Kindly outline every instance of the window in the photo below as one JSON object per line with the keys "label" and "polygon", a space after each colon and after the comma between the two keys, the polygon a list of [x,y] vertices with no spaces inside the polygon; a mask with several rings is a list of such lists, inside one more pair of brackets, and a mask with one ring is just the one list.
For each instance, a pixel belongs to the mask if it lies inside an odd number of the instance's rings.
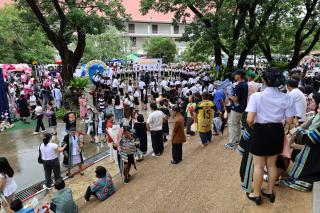
{"label": "window", "polygon": [[133,24],[128,24],[128,27],[129,33],[135,33],[135,25]]}
{"label": "window", "polygon": [[133,47],[134,46],[136,46],[136,37],[132,37],[130,38],[132,42]]}
{"label": "window", "polygon": [[175,34],[179,34],[179,26],[178,25],[174,25],[174,31],[173,29],[174,33]]}
{"label": "window", "polygon": [[158,34],[158,25],[152,25],[152,34]]}

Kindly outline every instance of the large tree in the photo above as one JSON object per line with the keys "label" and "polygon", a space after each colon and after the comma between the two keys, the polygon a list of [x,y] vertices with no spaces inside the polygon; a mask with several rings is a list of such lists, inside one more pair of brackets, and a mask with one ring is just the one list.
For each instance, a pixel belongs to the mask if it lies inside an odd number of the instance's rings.
{"label": "large tree", "polygon": [[283,4],[284,10],[278,10],[279,14],[275,15],[276,18],[263,30],[263,39],[259,42],[259,46],[267,59],[271,62],[275,58],[271,55],[280,54],[289,55],[289,59],[288,68],[291,69],[297,66],[302,58],[309,54],[316,46],[320,38],[320,0],[291,0]]}
{"label": "large tree", "polygon": [[129,37],[125,37],[124,32],[121,32],[112,26],[107,26],[106,31],[101,34],[95,35],[88,35],[87,38],[86,47],[83,56],[83,60],[85,63],[91,60],[96,59],[102,60],[102,61],[114,59],[125,59],[128,54],[132,51],[132,43]]}
{"label": "large tree", "polygon": [[158,37],[152,37],[146,40],[143,46],[144,49],[147,54],[148,57],[153,58],[162,58],[164,63],[168,63],[173,62],[177,53],[177,48],[175,43],[173,39],[169,38],[160,37],[156,36]]}
{"label": "large tree", "polygon": [[145,13],[152,9],[164,13],[175,12],[175,21],[183,21],[186,17],[195,16],[193,23],[188,26],[186,38],[187,36],[192,41],[198,40],[201,36],[206,42],[208,47],[212,46],[214,50],[215,61],[217,65],[222,65],[223,52],[228,55],[227,69],[232,69],[236,52],[240,54],[240,58],[237,67],[243,67],[247,56],[261,38],[261,32],[268,23],[276,7],[280,2],[286,0],[199,0],[163,0],[159,1],[153,0],[141,0],[141,11]]}
{"label": "large tree", "polygon": [[[107,24],[114,25],[118,28],[124,28],[124,21],[130,18],[125,14],[125,10],[120,0],[49,0],[16,0],[19,6],[30,9],[34,15],[35,19],[42,28],[49,40],[58,51],[63,63],[62,78],[67,83],[72,79],[74,71],[81,59],[85,50],[86,42],[86,34],[98,34],[102,32]],[[72,51],[68,45],[71,43],[72,34],[77,37],[76,48]]]}
{"label": "large tree", "polygon": [[41,63],[52,63],[54,58],[54,48],[52,47],[44,34],[38,26],[25,23],[23,15],[22,17],[23,12],[19,11],[11,5],[12,6],[6,6],[0,9],[0,64],[11,63],[30,63],[35,60]]}

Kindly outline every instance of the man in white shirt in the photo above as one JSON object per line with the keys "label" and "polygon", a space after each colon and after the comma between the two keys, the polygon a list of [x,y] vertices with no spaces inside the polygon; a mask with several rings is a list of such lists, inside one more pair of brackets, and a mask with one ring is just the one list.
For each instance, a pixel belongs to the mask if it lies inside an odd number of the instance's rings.
{"label": "man in white shirt", "polygon": [[31,119],[35,119],[35,114],[34,110],[35,110],[37,104],[36,101],[37,100],[35,94],[34,96],[33,92],[30,92],[29,103],[31,109],[32,115],[31,114]]}
{"label": "man in white shirt", "polygon": [[164,79],[165,80],[162,80],[160,84],[162,88],[162,93],[164,93],[164,87],[167,87],[168,85],[168,81]]}
{"label": "man in white shirt", "polygon": [[159,157],[162,154],[164,149],[163,142],[163,135],[162,130],[164,119],[166,119],[166,117],[164,113],[162,111],[158,110],[157,104],[154,102],[150,103],[151,112],[149,115],[147,121],[147,129],[149,132],[150,130],[152,143],[153,151],[155,153],[151,154],[155,157]]}
{"label": "man in white shirt", "polygon": [[306,114],[307,104],[305,95],[298,89],[298,81],[291,79],[287,82],[288,95],[292,97],[294,101],[296,113],[296,117],[299,123],[300,124],[301,124],[305,121],[306,117]]}
{"label": "man in white shirt", "polygon": [[114,78],[112,82],[112,89],[115,94],[119,93],[118,92],[118,90],[119,82],[117,78]]}
{"label": "man in white shirt", "polygon": [[184,97],[187,97],[190,90],[188,87],[188,85],[187,85],[182,89],[181,93],[182,93]]}
{"label": "man in white shirt", "polygon": [[[138,84],[140,90],[140,94],[143,94],[143,91],[146,85],[144,81],[140,80]],[[141,102],[143,102],[143,95],[141,95]]]}

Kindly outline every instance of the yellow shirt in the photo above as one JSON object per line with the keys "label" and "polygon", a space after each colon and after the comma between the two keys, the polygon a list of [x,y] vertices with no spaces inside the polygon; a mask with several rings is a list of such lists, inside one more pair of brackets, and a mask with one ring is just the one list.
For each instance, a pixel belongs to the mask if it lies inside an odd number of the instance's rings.
{"label": "yellow shirt", "polygon": [[200,102],[197,107],[196,110],[197,108],[198,131],[201,132],[208,132],[212,130],[212,125],[214,114],[214,106],[213,102],[208,100],[203,100],[205,101]]}

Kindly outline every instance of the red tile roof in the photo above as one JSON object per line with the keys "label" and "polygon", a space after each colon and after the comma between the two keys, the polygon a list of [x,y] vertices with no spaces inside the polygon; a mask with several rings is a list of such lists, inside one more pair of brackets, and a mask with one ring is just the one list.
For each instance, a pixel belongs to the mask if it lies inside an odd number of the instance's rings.
{"label": "red tile roof", "polygon": [[[140,0],[122,0],[127,13],[131,15],[132,21],[139,22],[156,22],[171,23],[174,17],[174,13],[169,13],[165,14],[156,12],[154,10],[150,10],[146,15],[141,15],[140,10],[139,12],[140,6]],[[0,7],[2,7],[6,4],[10,4],[13,0],[0,0]],[[187,23],[191,22],[193,18],[194,14],[190,11],[189,12],[191,15],[191,17],[187,17],[186,20]]]}
{"label": "red tile roof", "polygon": [[9,4],[13,1],[11,0],[0,0],[0,7],[2,7],[6,4]]}
{"label": "red tile roof", "polygon": [[[140,10],[139,12],[140,6],[140,0],[123,0],[123,4],[126,9],[126,12],[131,15],[132,20],[138,22],[160,22],[171,23],[174,17],[174,13],[166,13],[168,14],[159,13],[153,10],[151,10],[145,15],[141,15]],[[193,18],[191,17],[187,17],[186,20],[187,22],[191,22]],[[194,14],[190,11],[191,16]]]}

